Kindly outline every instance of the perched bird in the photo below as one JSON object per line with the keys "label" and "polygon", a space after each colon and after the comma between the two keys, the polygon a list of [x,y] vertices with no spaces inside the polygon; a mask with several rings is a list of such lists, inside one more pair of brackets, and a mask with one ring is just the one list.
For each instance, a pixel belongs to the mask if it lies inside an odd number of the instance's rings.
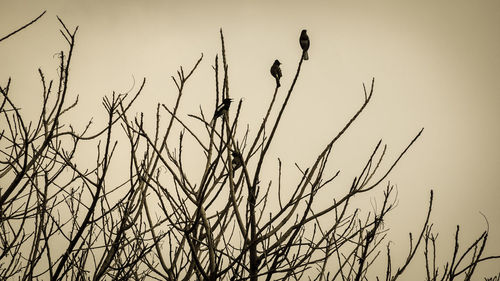
{"label": "perched bird", "polygon": [[303,58],[304,60],[308,60],[309,59],[308,52],[307,52],[309,48],[310,44],[310,41],[308,36],[306,32],[308,31],[304,29],[305,30],[302,30],[299,41],[300,43],[300,45],[303,51]]}
{"label": "perched bird", "polygon": [[214,114],[214,120],[219,117],[223,115],[229,110],[230,105],[232,101],[233,100],[229,98],[225,98],[219,106],[218,105]]}
{"label": "perched bird", "polygon": [[243,165],[243,161],[242,156],[239,152],[235,151],[233,151],[232,154],[232,167],[233,171],[235,171]]}
{"label": "perched bird", "polygon": [[282,75],[281,69],[280,68],[280,64],[279,60],[275,60],[272,66],[271,65],[270,71],[272,75],[276,80],[277,87],[280,87],[280,81],[279,81]]}

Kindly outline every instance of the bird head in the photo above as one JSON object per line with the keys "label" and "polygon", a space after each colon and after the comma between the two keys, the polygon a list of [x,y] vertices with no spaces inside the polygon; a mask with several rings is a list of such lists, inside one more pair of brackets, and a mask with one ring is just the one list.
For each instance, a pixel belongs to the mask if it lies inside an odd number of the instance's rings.
{"label": "bird head", "polygon": [[279,65],[282,63],[280,61],[276,59],[274,62],[275,65]]}
{"label": "bird head", "polygon": [[306,34],[307,30],[305,29],[303,29],[301,33],[302,34]]}
{"label": "bird head", "polygon": [[232,154],[233,157],[239,157],[240,155],[240,153],[236,151],[233,151]]}
{"label": "bird head", "polygon": [[223,101],[224,104],[228,104],[229,105],[232,101],[232,99],[230,98],[225,98]]}

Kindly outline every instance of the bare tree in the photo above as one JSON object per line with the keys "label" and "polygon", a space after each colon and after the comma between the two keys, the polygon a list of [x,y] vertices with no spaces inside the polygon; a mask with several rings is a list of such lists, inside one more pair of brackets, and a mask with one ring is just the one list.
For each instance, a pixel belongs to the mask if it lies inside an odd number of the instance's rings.
{"label": "bare tree", "polygon": [[[67,279],[77,280],[100,279],[106,274],[123,277],[138,273],[135,267],[150,249],[140,237],[132,237],[126,233],[140,231],[142,225],[134,223],[141,218],[141,194],[133,190],[135,184],[133,176],[118,187],[107,187],[108,170],[116,144],[111,138],[121,114],[125,113],[142,90],[146,80],[130,99],[126,93],[103,98],[103,105],[107,113],[108,119],[106,126],[93,135],[88,134],[91,121],[81,133],[76,132],[70,124],[64,124],[60,118],[77,105],[78,97],[73,103],[68,103],[68,90],[69,70],[78,27],[71,31],[60,19],[61,33],[68,45],[68,51],[59,53],[59,67],[58,80],[47,80],[43,71],[39,69],[42,91],[43,104],[37,121],[27,123],[21,112],[9,97],[10,79],[0,89],[3,99],[1,104],[2,116],[2,165],[1,172],[2,182],[9,180],[11,184],[3,185],[0,196],[1,257],[0,274],[2,280],[16,277],[26,281],[36,278],[56,280]],[[84,142],[95,143],[96,160],[93,169],[80,169],[74,156]],[[114,202],[110,199],[114,193],[124,194],[120,200]],[[29,24],[41,18],[42,14]]]}
{"label": "bare tree", "polygon": [[[337,142],[362,114],[374,95],[374,78],[368,87],[363,84],[364,100],[347,123],[317,153],[315,161],[307,168],[296,166],[300,179],[295,183],[282,179],[282,162],[276,168],[277,184],[266,180],[265,167],[269,162],[269,151],[300,75],[304,55],[299,53],[297,69],[284,98],[279,98],[277,85],[255,134],[250,133],[249,126],[238,126],[243,102],[231,107],[228,66],[223,34],[221,29],[222,62],[216,55],[213,66],[215,85],[214,100],[219,109],[200,107],[199,113],[184,116],[179,113],[186,86],[201,63],[203,54],[187,72],[182,66],[172,78],[177,90],[177,98],[173,105],[158,103],[152,122],[143,114],[130,113],[131,107],[144,89],[146,78],[133,92],[113,93],[101,102],[108,118],[102,128],[94,128],[91,121],[79,132],[61,118],[77,106],[78,97],[70,103],[69,72],[78,29],[69,28],[58,18],[68,50],[59,52],[59,71],[57,80],[48,80],[39,68],[42,92],[41,111],[36,121],[27,121],[22,112],[9,96],[10,78],[0,87],[2,120],[0,176],[2,180],[0,194],[0,279],[45,280],[254,280],[367,280],[376,263],[385,266],[385,280],[398,280],[413,260],[422,244],[426,263],[423,273],[427,280],[454,280],[457,276],[469,281],[478,263],[500,256],[482,257],[488,235],[487,230],[460,255],[457,226],[454,254],[441,270],[436,263],[436,235],[432,231],[431,215],[433,200],[432,190],[424,222],[416,238],[409,234],[409,255],[396,267],[386,237],[385,216],[396,207],[395,187],[388,181],[389,174],[419,138],[424,130],[419,130],[393,161],[383,166],[388,147],[379,141],[345,192],[333,192],[329,187],[335,184],[340,171],[330,171],[327,165]],[[381,193],[381,208],[364,213],[351,202],[362,193]],[[118,148],[118,139],[128,141],[120,147],[128,156],[127,171],[114,174],[109,171]],[[95,162],[90,168],[81,166],[76,156],[83,146],[94,148]],[[199,169],[185,168],[185,152],[200,151],[197,158]],[[334,200],[327,206],[315,204],[318,198],[326,194]],[[45,12],[32,21],[2,38],[0,42],[36,22]],[[183,146],[187,137],[195,145]],[[385,244],[386,259],[379,258]]]}

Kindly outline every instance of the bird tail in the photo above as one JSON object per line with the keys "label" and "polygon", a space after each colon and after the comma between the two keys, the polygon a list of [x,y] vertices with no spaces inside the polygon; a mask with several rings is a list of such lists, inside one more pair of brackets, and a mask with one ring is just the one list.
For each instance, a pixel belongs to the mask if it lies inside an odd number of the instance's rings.
{"label": "bird tail", "polygon": [[281,86],[280,82],[278,78],[276,78],[277,89],[278,88]]}
{"label": "bird tail", "polygon": [[305,51],[303,53],[303,58],[304,60],[308,60],[309,58],[308,53],[309,52]]}

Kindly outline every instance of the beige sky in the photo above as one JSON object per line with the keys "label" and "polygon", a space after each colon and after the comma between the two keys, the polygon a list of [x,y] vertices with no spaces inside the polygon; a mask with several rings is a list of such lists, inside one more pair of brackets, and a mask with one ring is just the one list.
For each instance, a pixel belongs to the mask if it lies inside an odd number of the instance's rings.
{"label": "beige sky", "polygon": [[[487,216],[490,226],[489,254],[500,254],[500,185],[497,176],[500,171],[500,82],[500,2],[496,1],[219,1],[20,1],[1,0],[0,5],[0,36],[23,24],[46,9],[48,13],[34,26],[0,44],[0,83],[4,84],[9,76],[13,78],[12,92],[27,110],[36,107],[40,87],[37,71],[38,66],[53,74],[57,63],[56,52],[65,46],[58,32],[57,14],[70,26],[80,25],[70,81],[73,95],[79,94],[81,100],[76,123],[101,114],[100,98],[114,90],[124,92],[143,77],[149,79],[137,111],[151,111],[151,104],[171,101],[175,88],[170,79],[180,64],[189,68],[203,52],[204,60],[188,89],[184,107],[185,113],[196,113],[200,104],[207,110],[212,109],[213,79],[211,66],[220,46],[218,32],[223,28],[227,44],[232,97],[244,99],[243,121],[252,122],[263,113],[263,104],[272,94],[274,81],[269,74],[269,67],[277,57],[283,64],[283,90],[288,88],[299,57],[298,35],[301,29],[307,28],[311,40],[310,59],[304,66],[288,111],[278,133],[273,152],[285,162],[293,173],[293,163],[309,165],[326,142],[350,117],[363,100],[361,83],[376,77],[375,97],[365,113],[339,144],[331,166],[342,171],[342,181],[349,182],[380,137],[389,145],[389,159],[395,157],[421,128],[425,127],[423,136],[395,170],[390,179],[398,185],[400,203],[387,225],[400,235],[392,238],[403,256],[407,248],[406,231],[417,231],[424,217],[430,188],[435,190],[435,208],[432,218],[440,232],[441,246],[451,242],[456,224],[461,224],[466,244],[486,228],[481,212]],[[498,262],[481,265],[479,278],[498,274]]]}

